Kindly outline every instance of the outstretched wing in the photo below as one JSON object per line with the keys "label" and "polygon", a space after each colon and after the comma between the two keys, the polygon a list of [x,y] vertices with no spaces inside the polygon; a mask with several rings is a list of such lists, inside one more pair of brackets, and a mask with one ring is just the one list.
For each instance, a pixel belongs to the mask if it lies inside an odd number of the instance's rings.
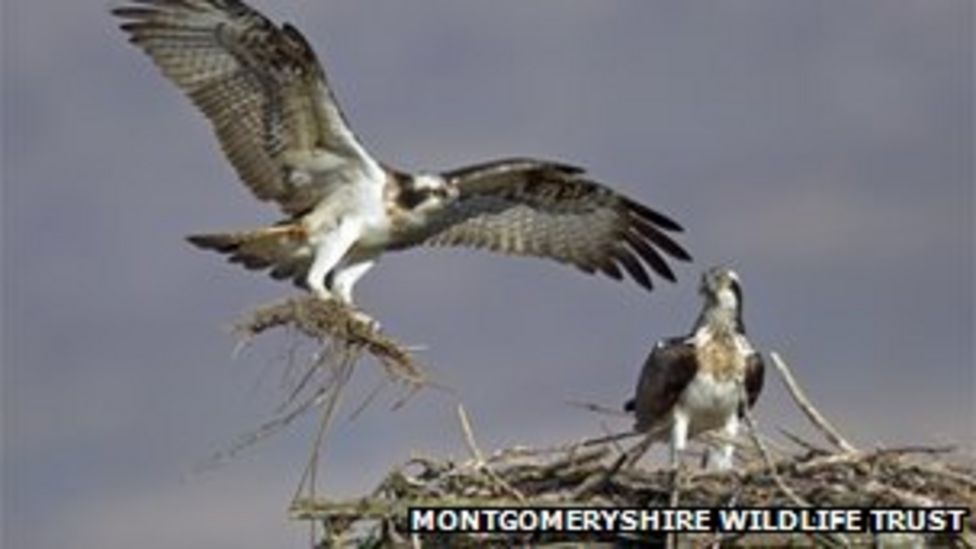
{"label": "outstretched wing", "polygon": [[277,201],[287,213],[298,214],[314,205],[332,182],[352,180],[356,171],[380,170],[358,142],[345,121],[326,80],[325,74],[311,47],[297,29],[285,23],[281,28],[239,0],[131,0],[131,4],[114,9],[113,14],[125,20],[120,27],[130,35],[130,41],[145,51],[166,76],[186,93],[211,121],[224,152],[242,180],[259,199]]}
{"label": "outstretched wing", "polygon": [[589,273],[601,272],[619,281],[625,273],[647,289],[654,287],[645,265],[669,281],[676,278],[661,253],[682,260],[690,260],[689,254],[666,233],[682,231],[681,227],[669,218],[600,184],[586,178],[582,169],[562,164],[528,159],[514,159],[497,161],[461,169],[443,174],[449,185],[457,187],[458,197],[430,215],[422,227],[411,227],[398,236],[394,248],[421,244],[439,246],[471,246],[508,254],[549,258],[573,265]]}
{"label": "outstretched wing", "polygon": [[694,346],[684,338],[661,341],[656,345],[645,362],[638,383],[634,399],[625,403],[625,410],[634,412],[636,417],[635,430],[641,432],[648,431],[668,416],[681,394],[697,373],[697,364]]}

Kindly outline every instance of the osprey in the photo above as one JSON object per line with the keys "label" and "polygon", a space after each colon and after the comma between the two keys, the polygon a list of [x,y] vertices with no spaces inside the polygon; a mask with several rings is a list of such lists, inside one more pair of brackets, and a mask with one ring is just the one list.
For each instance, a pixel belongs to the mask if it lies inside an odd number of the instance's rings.
{"label": "osprey", "polygon": [[665,339],[657,343],[645,363],[637,385],[635,398],[625,404],[625,410],[634,412],[636,416],[635,431],[651,433],[651,437],[664,438],[670,436],[672,465],[677,465],[688,438],[709,430],[720,429],[725,438],[719,453],[709,449],[706,460],[707,466],[726,470],[732,466],[733,441],[746,408],[754,406],[762,388],[764,377],[764,364],[761,354],[755,350],[746,337],[742,316],[742,293],[739,279],[734,271],[720,266],[704,272],[699,289],[704,298],[704,306],[691,334],[685,337]]}
{"label": "osprey", "polygon": [[248,269],[268,269],[275,279],[291,279],[321,298],[352,303],[352,288],[383,252],[422,245],[471,246],[507,254],[550,258],[590,273],[600,272],[619,280],[626,274],[648,290],[653,285],[646,266],[669,281],[676,279],[664,256],[689,261],[690,255],[668,234],[683,230],[674,220],[589,179],[580,167],[534,159],[504,159],[440,173],[405,173],[373,159],[349,128],[314,51],[300,32],[287,23],[280,27],[239,0],[134,0],[113,10],[133,43],[147,53],[168,79],[185,92],[210,121],[225,155],[256,198],[277,203],[287,218],[274,225],[253,230],[187,237],[196,246],[224,253]]}

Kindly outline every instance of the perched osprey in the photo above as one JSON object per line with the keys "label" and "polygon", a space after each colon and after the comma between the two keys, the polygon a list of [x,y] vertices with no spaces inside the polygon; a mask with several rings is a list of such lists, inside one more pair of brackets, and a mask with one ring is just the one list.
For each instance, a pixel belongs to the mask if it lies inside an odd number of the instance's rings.
{"label": "perched osprey", "polygon": [[[720,452],[708,450],[707,465],[719,469],[731,468],[734,445],[730,442],[735,436],[746,405],[751,408],[757,401],[764,379],[764,364],[761,354],[754,349],[746,337],[742,316],[742,293],[739,279],[735,272],[718,266],[703,273],[700,289],[705,304],[692,333],[686,337],[665,339],[656,344],[643,367],[634,398],[625,404],[625,410],[634,412],[636,416],[635,431],[656,433],[663,439],[670,435],[672,464],[677,465],[688,438],[709,430],[720,429],[727,439]],[[747,402],[742,402],[740,385],[744,387]]]}
{"label": "perched osprey", "polygon": [[192,244],[230,255],[230,260],[251,269],[268,269],[275,279],[292,279],[321,297],[351,302],[353,286],[383,252],[421,245],[473,246],[507,254],[546,257],[621,280],[625,273],[648,290],[653,286],[645,267],[672,281],[676,278],[662,255],[689,261],[689,254],[667,234],[683,230],[674,220],[587,178],[582,169],[560,163],[529,159],[500,160],[441,173],[405,174],[372,158],[347,125],[316,55],[300,32],[288,24],[280,27],[239,0],[132,0],[130,4],[113,10],[133,43],[146,52],[170,80],[186,93],[212,123],[223,150],[240,177],[258,199],[276,202],[287,217],[275,225],[248,231],[190,236]]}

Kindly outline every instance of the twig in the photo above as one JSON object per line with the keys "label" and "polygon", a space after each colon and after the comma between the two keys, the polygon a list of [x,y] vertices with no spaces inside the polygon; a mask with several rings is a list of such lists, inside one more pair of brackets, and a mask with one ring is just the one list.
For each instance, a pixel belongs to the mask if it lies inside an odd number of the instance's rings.
{"label": "twig", "polygon": [[565,401],[567,405],[603,415],[622,417],[626,417],[630,415],[622,410],[605,406],[590,402],[574,400]]}
{"label": "twig", "polygon": [[637,463],[649,449],[654,442],[656,433],[646,433],[644,437],[627,451],[628,456],[625,462],[625,467],[630,468],[635,467]]}
{"label": "twig", "polygon": [[896,499],[902,505],[910,507],[931,507],[936,503],[930,498],[905,490],[897,488],[876,480],[871,480],[861,487],[865,492],[882,496],[887,496]]}
{"label": "twig", "polygon": [[976,476],[968,475],[964,473],[947,468],[943,466],[936,466],[924,464],[915,464],[913,467],[925,473],[942,477],[952,482],[963,484],[967,486],[971,490],[976,491]]}
{"label": "twig", "polygon": [[[753,443],[758,450],[762,459],[768,470],[774,482],[781,491],[786,496],[797,505],[801,507],[811,507],[810,503],[803,499],[786,484],[778,473],[777,466],[773,461],[765,445],[758,435],[756,426],[748,406],[743,406],[743,418],[746,424],[748,433]],[[748,402],[748,398],[744,385],[740,383],[739,387],[741,402]]]}
{"label": "twig", "polygon": [[[680,502],[681,484],[684,476],[683,474],[684,466],[679,453],[679,459],[672,472],[672,482],[671,491],[669,497],[669,508],[676,509]],[[667,534],[665,543],[667,549],[673,549],[677,546],[679,541],[677,532],[672,532]]]}
{"label": "twig", "polygon": [[472,431],[470,421],[463,404],[457,403],[457,413],[466,445],[473,458],[479,467],[485,464],[485,460],[483,454],[477,444]]}
{"label": "twig", "polygon": [[770,352],[769,355],[774,366],[780,374],[781,378],[795,401],[800,408],[815,426],[819,428],[829,441],[845,452],[853,452],[857,449],[845,439],[839,432],[810,402],[798,385],[789,368],[776,352]]}
{"label": "twig", "polygon": [[576,501],[584,500],[592,493],[606,484],[620,469],[626,461],[627,457],[626,452],[621,452],[612,464],[604,471],[599,471],[592,474],[571,493],[570,499]]}
{"label": "twig", "polygon": [[524,501],[525,497],[521,492],[499,476],[488,466],[483,454],[478,446],[473,433],[468,415],[463,405],[459,402],[457,406],[457,412],[466,444],[475,461],[474,466],[506,493],[519,501]]}
{"label": "twig", "polygon": [[293,499],[298,500],[302,491],[305,487],[309,492],[310,497],[314,498],[317,481],[317,470],[325,437],[334,418],[343,394],[343,389],[351,377],[355,359],[341,358],[334,370],[335,382],[327,385],[329,391],[316,398],[319,404],[323,404],[319,428],[316,434],[307,464],[298,486],[298,490]]}
{"label": "twig", "polygon": [[610,442],[615,442],[626,439],[633,438],[644,435],[644,433],[633,431],[625,431],[627,432],[614,433],[610,433],[602,436],[585,439],[578,444],[581,446],[595,446],[604,444]]}
{"label": "twig", "polygon": [[829,452],[821,447],[806,441],[796,434],[786,429],[779,428],[780,433],[793,443],[815,454],[829,454]]}
{"label": "twig", "polygon": [[[743,407],[743,416],[750,437],[757,448],[774,482],[783,494],[800,507],[811,507],[810,503],[799,495],[785,483],[772,460],[766,447],[760,437],[754,420],[748,405]],[[851,547],[850,540],[843,534],[826,533],[821,535],[815,533],[814,537],[846,547]],[[740,402],[749,402],[744,384],[739,383]]]}

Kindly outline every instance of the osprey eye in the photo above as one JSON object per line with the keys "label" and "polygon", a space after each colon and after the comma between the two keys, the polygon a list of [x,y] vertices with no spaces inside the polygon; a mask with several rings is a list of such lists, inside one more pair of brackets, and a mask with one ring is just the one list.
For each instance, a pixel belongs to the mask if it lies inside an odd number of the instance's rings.
{"label": "osprey eye", "polygon": [[416,207],[426,199],[427,195],[426,191],[410,188],[406,188],[401,194],[399,200],[403,207],[408,209],[412,209]]}

